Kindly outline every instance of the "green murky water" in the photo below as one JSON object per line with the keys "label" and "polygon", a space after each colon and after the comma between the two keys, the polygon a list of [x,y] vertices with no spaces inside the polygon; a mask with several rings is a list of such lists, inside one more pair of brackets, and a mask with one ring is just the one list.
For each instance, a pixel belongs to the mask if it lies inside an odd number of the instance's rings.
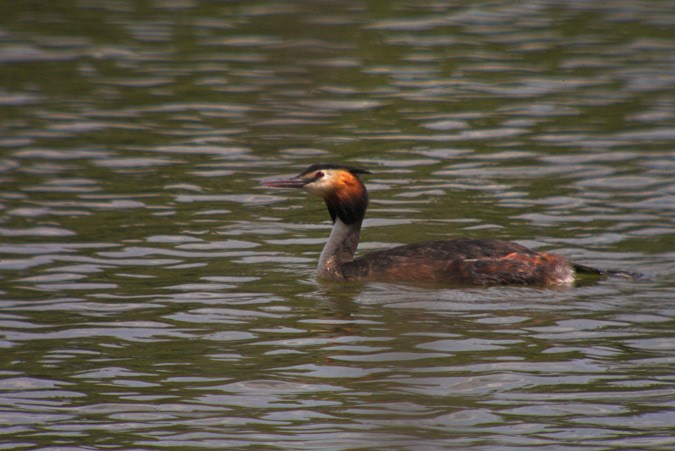
{"label": "green murky water", "polygon": [[[376,449],[567,450],[672,449],[675,290],[674,84],[675,9],[669,1],[567,2],[321,2],[119,1],[1,2],[0,39],[0,444],[7,449]],[[258,183],[268,177],[294,174],[320,160],[368,167],[371,203],[362,237],[362,252],[417,240],[464,236],[507,238],[593,266],[634,270],[649,275],[638,281],[610,280],[566,290],[519,288],[462,289],[373,283],[341,286],[314,281],[314,266],[330,227],[324,205],[300,193],[267,190]]]}

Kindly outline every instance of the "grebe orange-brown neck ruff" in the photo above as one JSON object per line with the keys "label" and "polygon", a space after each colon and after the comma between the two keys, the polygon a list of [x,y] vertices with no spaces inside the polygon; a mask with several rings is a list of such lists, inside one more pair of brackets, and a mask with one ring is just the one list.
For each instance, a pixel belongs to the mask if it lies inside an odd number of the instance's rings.
{"label": "grebe orange-brown neck ruff", "polygon": [[265,186],[279,188],[299,188],[324,199],[333,223],[333,229],[319,259],[318,274],[320,278],[341,282],[373,280],[386,281],[433,282],[467,285],[530,285],[559,286],[572,285],[577,273],[592,274],[600,276],[613,275],[631,277],[628,273],[605,271],[571,263],[557,255],[536,252],[516,243],[490,239],[457,239],[419,242],[371,253],[354,259],[359,240],[361,227],[368,203],[368,193],[359,175],[371,172],[350,166],[335,164],[314,164],[297,176],[289,179],[272,180],[263,182]]}

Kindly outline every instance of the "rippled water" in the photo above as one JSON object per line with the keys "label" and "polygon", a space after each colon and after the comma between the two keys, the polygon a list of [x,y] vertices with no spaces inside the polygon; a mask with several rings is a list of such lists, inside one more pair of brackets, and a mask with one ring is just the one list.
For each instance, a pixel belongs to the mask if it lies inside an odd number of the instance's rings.
{"label": "rippled water", "polygon": [[[674,447],[675,280],[674,85],[675,8],[668,1],[414,2],[231,2],[175,0],[150,3],[122,1],[5,2],[0,23],[0,333],[0,444],[7,449],[115,449],[198,448],[281,449],[668,450]],[[315,161],[343,162],[367,168],[371,200],[361,250],[381,249],[391,244],[454,236],[497,237],[556,252],[582,264],[646,273],[642,280],[612,279],[565,290],[514,288],[465,289],[372,283],[341,286],[316,282],[312,273],[330,224],[323,204],[301,193],[268,190],[258,184],[267,177],[294,174]]]}

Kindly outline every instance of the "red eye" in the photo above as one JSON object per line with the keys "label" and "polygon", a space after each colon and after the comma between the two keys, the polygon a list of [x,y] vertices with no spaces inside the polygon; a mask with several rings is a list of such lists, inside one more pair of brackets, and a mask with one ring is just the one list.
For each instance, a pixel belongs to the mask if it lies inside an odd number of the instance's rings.
{"label": "red eye", "polygon": [[316,173],[314,178],[316,179],[320,179],[320,178],[324,177],[325,174],[322,172],[320,171]]}

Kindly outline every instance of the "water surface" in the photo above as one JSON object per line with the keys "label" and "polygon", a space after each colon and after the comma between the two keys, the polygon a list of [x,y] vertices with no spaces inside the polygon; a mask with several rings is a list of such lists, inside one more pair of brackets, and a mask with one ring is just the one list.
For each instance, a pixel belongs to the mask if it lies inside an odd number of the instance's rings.
{"label": "water surface", "polygon": [[[231,2],[169,1],[151,3],[124,1],[5,2],[0,27],[0,384],[1,446],[14,449],[117,449],[198,448],[277,449],[668,450],[673,448],[675,338],[673,122],[675,11],[667,1],[569,2]],[[331,226],[323,204],[303,193],[261,188],[261,179],[295,174],[318,160],[367,167],[371,202],[360,247],[363,252],[418,240],[464,236],[506,238],[592,266],[632,270],[648,275],[640,280],[611,279],[563,290],[509,287],[469,289],[372,283],[341,286],[314,280],[315,263]]]}

